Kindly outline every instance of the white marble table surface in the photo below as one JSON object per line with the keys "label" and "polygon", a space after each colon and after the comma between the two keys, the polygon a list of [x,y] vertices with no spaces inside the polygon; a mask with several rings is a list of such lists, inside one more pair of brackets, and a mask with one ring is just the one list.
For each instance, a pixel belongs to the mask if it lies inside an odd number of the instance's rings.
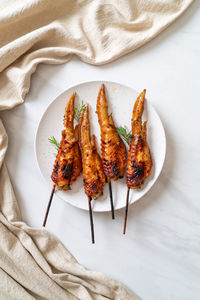
{"label": "white marble table surface", "polygon": [[62,242],[81,264],[89,268],[103,272],[119,280],[135,292],[144,300],[200,300],[200,164],[200,91],[200,1],[196,0],[183,16],[151,42],[130,54],[108,65],[95,67],[84,63],[75,58],[65,65],[53,66],[41,65],[32,78],[31,89],[24,104],[10,111],[0,113],[9,136],[9,148],[7,153],[6,160],[13,186],[21,209],[23,220],[33,227],[40,227],[42,223],[49,196],[50,190],[41,175],[37,165],[34,150],[34,140],[38,123],[47,105],[58,95],[70,86],[86,80],[108,80],[120,82],[132,86],[139,91],[146,87],[148,93],[148,97],[156,108],[163,122],[166,131],[167,141],[167,154],[163,170],[157,182],[146,196],[131,206],[129,211],[128,228],[126,236],[122,236],[122,229],[124,210],[116,211],[116,221],[111,220],[110,213],[94,213],[96,244],[91,245],[88,213],[71,206],[56,196],[53,201],[47,224],[47,229]]}

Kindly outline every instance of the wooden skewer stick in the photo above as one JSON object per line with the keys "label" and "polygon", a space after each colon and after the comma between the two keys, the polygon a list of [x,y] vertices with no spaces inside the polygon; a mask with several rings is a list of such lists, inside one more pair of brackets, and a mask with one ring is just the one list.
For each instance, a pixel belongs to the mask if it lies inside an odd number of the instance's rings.
{"label": "wooden skewer stick", "polygon": [[55,182],[53,185],[53,186],[49,201],[45,215],[45,216],[43,223],[44,228],[45,227],[48,215],[52,201],[56,186]]}
{"label": "wooden skewer stick", "polygon": [[124,220],[123,234],[127,233],[126,232],[126,225],[127,221],[128,211],[129,197],[130,188],[128,187],[127,191],[126,206]]}
{"label": "wooden skewer stick", "polygon": [[113,202],[113,198],[112,189],[111,180],[107,178],[109,185],[109,189],[110,201],[111,209],[112,219],[115,219],[114,208]]}
{"label": "wooden skewer stick", "polygon": [[91,231],[92,243],[94,244],[95,243],[94,234],[94,228],[93,219],[92,210],[91,203],[92,197],[90,197],[88,196],[89,211],[90,217],[90,221]]}

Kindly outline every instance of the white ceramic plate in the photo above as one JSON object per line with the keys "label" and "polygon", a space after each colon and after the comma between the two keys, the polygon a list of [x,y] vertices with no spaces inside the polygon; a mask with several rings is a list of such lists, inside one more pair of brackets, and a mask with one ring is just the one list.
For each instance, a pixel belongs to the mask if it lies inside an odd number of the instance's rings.
{"label": "white ceramic plate", "polygon": [[[76,92],[75,106],[79,105],[82,100],[90,104],[90,112],[91,132],[96,134],[99,151],[100,141],[100,131],[96,113],[96,101],[99,89],[102,81],[93,81],[79,84],[67,90],[57,97],[47,108],[42,117],[37,130],[35,145],[37,161],[42,174],[49,185],[50,192],[52,186],[51,175],[55,157],[55,150],[52,144],[47,139],[54,135],[59,142],[63,128],[63,119],[66,103],[73,92]],[[156,181],[162,169],[165,157],[166,147],[166,140],[163,126],[159,117],[155,110],[150,103],[147,90],[147,101],[145,101],[145,107],[143,115],[143,120],[148,120],[147,132],[148,142],[151,151],[153,162],[153,166],[151,176],[145,180],[144,184],[140,190],[130,190],[130,203],[134,202],[146,194]],[[125,125],[131,129],[131,120],[133,105],[139,93],[129,87],[113,82],[104,82],[106,90],[106,95],[108,100],[110,113],[112,111],[116,126]],[[58,196],[69,203],[79,208],[88,210],[88,203],[87,198],[84,192],[82,174],[72,185],[72,190],[68,191],[55,191]],[[127,189],[124,177],[116,182],[112,181],[113,196],[115,209],[124,208]],[[110,205],[108,189],[107,183],[104,189],[104,195],[97,200],[93,201],[93,211],[99,212],[110,211]]]}

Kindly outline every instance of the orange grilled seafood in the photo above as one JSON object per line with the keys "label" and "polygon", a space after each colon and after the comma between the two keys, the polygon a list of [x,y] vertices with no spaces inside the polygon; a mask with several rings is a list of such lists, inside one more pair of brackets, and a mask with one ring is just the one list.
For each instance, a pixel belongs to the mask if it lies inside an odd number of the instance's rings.
{"label": "orange grilled seafood", "polygon": [[62,137],[59,149],[54,165],[53,171],[51,176],[52,180],[56,185],[58,189],[63,190],[69,190],[72,182],[76,180],[76,179],[80,174],[82,170],[82,166],[81,155],[79,145],[78,133],[79,131],[79,125],[76,126],[74,130],[74,118],[75,114],[74,105],[75,93],[73,93],[68,102],[66,107],[65,114],[63,122],[65,128],[62,132]]}
{"label": "orange grilled seafood", "polygon": [[95,136],[93,135],[91,140],[90,133],[89,110],[88,104],[84,109],[81,116],[80,121],[80,140],[82,160],[83,172],[83,179],[85,192],[87,196],[96,199],[103,194],[103,187],[105,184],[105,176],[103,171],[103,167],[101,159],[97,151],[95,143]]}
{"label": "orange grilled seafood", "polygon": [[125,145],[121,138],[118,134],[112,117],[112,114],[108,115],[108,103],[105,94],[105,88],[103,83],[100,89],[97,100],[97,108],[96,110],[101,131],[101,152],[103,163],[103,169],[105,174],[109,181],[111,179],[116,180],[123,177],[126,166],[126,158],[127,158]]}
{"label": "orange grilled seafood", "polygon": [[142,123],[142,116],[144,108],[144,103],[146,91],[145,89],[139,96],[136,101],[133,109],[132,120],[132,139],[130,145],[128,155],[127,166],[126,177],[128,189],[129,188],[133,189],[140,188],[146,177],[150,176],[152,165],[152,161],[150,151],[147,143],[146,126],[147,122]]}

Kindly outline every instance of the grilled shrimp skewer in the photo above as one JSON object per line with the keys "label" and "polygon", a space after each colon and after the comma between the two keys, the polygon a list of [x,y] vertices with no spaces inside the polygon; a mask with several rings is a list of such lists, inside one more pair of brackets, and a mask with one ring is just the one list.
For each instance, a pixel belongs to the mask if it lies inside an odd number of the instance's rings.
{"label": "grilled shrimp skewer", "polygon": [[70,190],[71,183],[77,179],[80,174],[82,170],[81,156],[78,139],[79,125],[74,128],[74,115],[75,117],[74,104],[75,94],[72,94],[68,102],[66,107],[65,114],[63,122],[65,128],[62,132],[62,137],[60,145],[56,158],[51,178],[54,183],[50,199],[48,205],[43,225],[45,227],[48,215],[51,204],[54,192],[56,187],[60,190]]}
{"label": "grilled shrimp skewer", "polygon": [[100,126],[101,132],[101,153],[103,161],[103,169],[109,183],[110,196],[112,213],[112,217],[114,220],[114,209],[113,205],[111,183],[111,179],[116,180],[119,178],[123,178],[126,165],[126,148],[123,141],[117,132],[112,116],[112,114],[108,115],[108,103],[105,94],[105,88],[103,83],[100,89],[97,100],[97,107],[96,111],[98,116],[98,121]]}
{"label": "grilled shrimp skewer", "polygon": [[89,109],[88,104],[83,111],[80,120],[80,141],[82,158],[83,174],[83,180],[85,192],[88,197],[89,208],[90,216],[91,231],[92,239],[92,243],[94,243],[94,230],[92,213],[91,202],[92,198],[96,200],[100,196],[103,194],[103,187],[105,184],[105,176],[103,171],[103,167],[101,159],[97,151],[95,143],[95,136],[90,137]]}
{"label": "grilled shrimp skewer", "polygon": [[140,188],[144,181],[146,177],[150,176],[152,165],[152,161],[150,151],[147,142],[146,126],[147,122],[142,123],[142,116],[144,108],[144,103],[146,91],[145,89],[139,96],[136,101],[133,109],[132,120],[132,138],[129,149],[128,155],[126,175],[127,187],[128,187],[127,194],[126,206],[124,222],[124,227],[123,232],[125,235],[126,229],[126,224],[128,211],[129,193],[130,189],[135,189]]}

